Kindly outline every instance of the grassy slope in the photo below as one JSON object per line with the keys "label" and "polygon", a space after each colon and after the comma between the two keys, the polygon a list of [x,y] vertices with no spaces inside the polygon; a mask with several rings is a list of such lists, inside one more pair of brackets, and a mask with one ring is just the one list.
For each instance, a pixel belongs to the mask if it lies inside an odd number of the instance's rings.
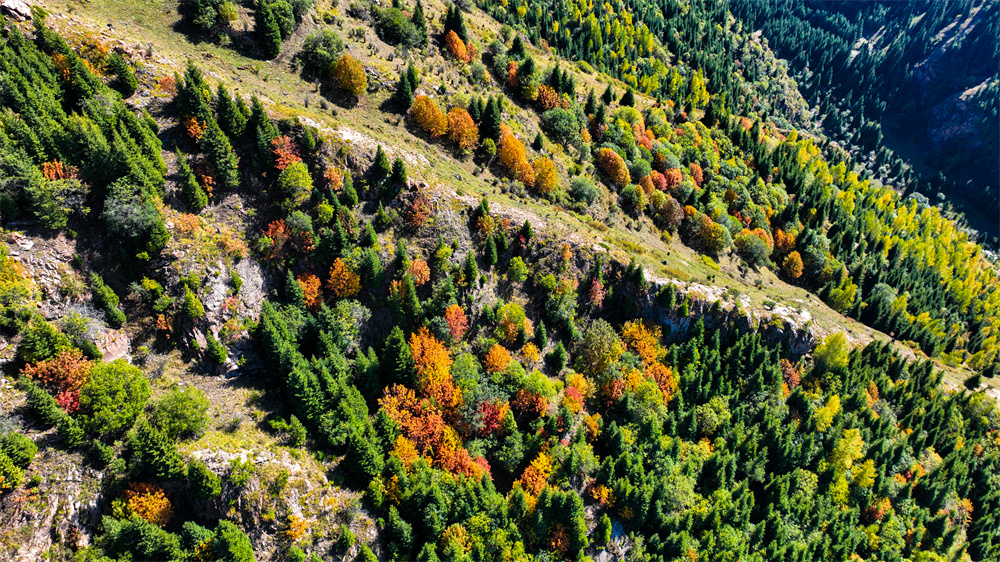
{"label": "grassy slope", "polygon": [[[352,141],[352,149],[370,155],[376,143],[384,145],[390,156],[403,155],[413,176],[450,195],[453,191],[468,201],[486,194],[495,206],[506,207],[530,214],[552,231],[554,241],[569,236],[579,248],[603,248],[622,261],[634,256],[652,276],[734,288],[751,299],[750,309],[766,316],[765,301],[808,310],[819,335],[844,330],[852,340],[889,339],[886,335],[838,314],[805,290],[787,284],[769,270],[745,271],[736,260],[723,259],[720,271],[715,271],[695,252],[676,241],[666,243],[648,220],[637,221],[619,214],[611,220],[610,230],[589,218],[532,197],[519,197],[501,193],[489,171],[481,171],[470,159],[460,160],[441,143],[433,144],[413,133],[399,116],[378,109],[391,93],[387,88],[363,97],[357,106],[349,109],[323,102],[318,88],[295,73],[291,60],[306,34],[325,24],[308,16],[299,29],[283,46],[281,55],[272,62],[247,57],[235,48],[207,43],[192,43],[176,30],[179,20],[176,0],[155,0],[123,3],[112,0],[93,0],[83,6],[72,1],[46,0],[43,5],[55,16],[51,23],[62,30],[83,31],[152,51],[146,63],[157,76],[181,70],[187,59],[197,62],[212,84],[221,80],[240,94],[260,96],[278,114],[307,118],[324,131],[340,131]],[[363,63],[378,68],[388,87],[407,62],[395,49],[379,41],[371,26],[337,12],[340,25],[332,26],[344,37],[350,52]],[[442,57],[434,43],[426,52],[413,57],[422,76],[422,90],[444,86],[447,94],[488,95],[497,85],[470,85],[453,62]],[[538,130],[537,114],[529,108],[517,105],[503,117],[528,144]],[[498,35],[499,24],[475,9],[467,18],[467,26],[482,48]],[[608,77],[582,73],[564,62],[563,69],[573,68],[581,92],[592,86],[600,92]],[[425,4],[432,35],[439,31],[445,3],[433,0]],[[969,374],[965,370],[944,368],[948,385],[958,385]],[[557,59],[539,51],[532,51],[541,69],[550,67]],[[359,27],[365,28],[365,41],[347,40],[347,30]],[[573,161],[556,146],[551,157],[565,167]],[[235,29],[253,29],[252,16],[244,11]],[[638,96],[639,109],[652,104],[652,99]],[[320,1],[317,10],[330,9],[328,2]],[[1000,388],[1000,381],[986,381],[995,388]],[[899,346],[906,353],[913,356],[913,350]]]}

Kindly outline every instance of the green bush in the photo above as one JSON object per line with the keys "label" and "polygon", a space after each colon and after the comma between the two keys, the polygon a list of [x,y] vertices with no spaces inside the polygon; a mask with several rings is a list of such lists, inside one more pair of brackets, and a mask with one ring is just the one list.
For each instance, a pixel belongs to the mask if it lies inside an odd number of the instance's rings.
{"label": "green bush", "polygon": [[151,476],[163,480],[169,480],[184,477],[186,466],[176,447],[175,442],[165,433],[152,425],[142,416],[128,436],[128,448],[131,455],[130,469],[136,477],[147,477]]}
{"label": "green bush", "polygon": [[324,77],[331,75],[334,65],[341,55],[344,49],[344,42],[334,31],[328,28],[324,28],[309,35],[305,40],[302,48],[297,56],[307,71],[313,74]]}
{"label": "green bush", "polygon": [[26,400],[29,407],[44,425],[51,427],[57,424],[61,418],[67,415],[58,405],[52,395],[26,377],[22,377],[18,382],[18,388],[26,393]]}
{"label": "green bush", "polygon": [[183,309],[183,313],[188,319],[195,320],[202,318],[205,314],[204,306],[196,294],[192,291],[190,287],[185,287],[185,291]]}
{"label": "green bush", "polygon": [[138,86],[137,80],[131,67],[117,51],[113,51],[108,58],[108,69],[115,78],[110,85],[121,94],[123,98],[129,98],[134,94]]}
{"label": "green bush", "polygon": [[56,329],[56,327],[41,318],[34,318],[22,333],[22,337],[18,351],[22,359],[27,363],[31,364],[50,359],[62,352],[72,348],[69,338]]}
{"label": "green bush", "polygon": [[172,439],[185,438],[196,438],[202,434],[208,425],[209,419],[207,413],[209,402],[204,393],[198,388],[188,386],[181,388],[174,388],[156,401],[152,409],[151,422]]}
{"label": "green bush", "polygon": [[598,190],[592,180],[587,177],[574,177],[571,182],[569,194],[574,200],[584,204],[589,207],[595,202],[599,194]]}
{"label": "green bush", "polygon": [[5,454],[13,461],[14,465],[22,469],[26,468],[30,463],[37,452],[37,447],[33,440],[20,433],[9,433],[0,437],[0,453]]}
{"label": "green bush", "polygon": [[255,562],[255,558],[250,541],[246,534],[230,521],[220,520],[215,530],[216,537],[213,544],[214,554],[221,560],[225,560],[229,562]]}
{"label": "green bush", "polygon": [[215,364],[220,365],[225,363],[228,353],[226,349],[212,333],[208,332],[206,335],[206,355],[209,360]]}
{"label": "green bush", "polygon": [[89,379],[80,391],[81,421],[84,428],[92,435],[109,434],[119,434],[130,428],[150,397],[150,385],[140,369],[120,359],[110,363],[96,365],[91,369]]}
{"label": "green bush", "polygon": [[134,560],[180,560],[185,558],[180,546],[180,541],[177,535],[170,533],[141,518],[137,517],[125,521],[106,516],[102,522],[105,532],[101,540],[105,555],[119,558],[125,555]]}
{"label": "green bush", "polygon": [[17,488],[23,481],[24,477],[24,473],[23,469],[19,468],[9,456],[0,451],[0,492]]}
{"label": "green bush", "polygon": [[199,460],[193,459],[188,463],[188,479],[189,485],[193,493],[199,498],[207,500],[219,496],[221,492],[221,478],[209,469],[205,463]]}
{"label": "green bush", "polygon": [[109,324],[115,327],[120,327],[126,321],[126,317],[119,307],[119,298],[113,290],[103,282],[101,276],[96,273],[92,273],[90,279],[94,303],[106,313],[108,318]]}

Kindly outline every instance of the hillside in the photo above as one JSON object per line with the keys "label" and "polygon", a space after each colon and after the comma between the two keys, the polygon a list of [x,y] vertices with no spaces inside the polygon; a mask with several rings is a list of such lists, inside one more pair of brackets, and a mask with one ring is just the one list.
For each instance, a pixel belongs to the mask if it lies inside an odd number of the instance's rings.
{"label": "hillside", "polygon": [[823,132],[785,66],[752,29],[712,3],[582,6],[545,2],[460,7],[434,0],[413,5],[328,2],[63,2],[35,2],[35,22],[6,20],[0,56],[0,219],[5,243],[0,250],[0,559],[460,560],[644,559],[985,560],[995,556],[1000,422],[996,272],[979,247],[937,209],[864,179],[864,170],[817,140]]}

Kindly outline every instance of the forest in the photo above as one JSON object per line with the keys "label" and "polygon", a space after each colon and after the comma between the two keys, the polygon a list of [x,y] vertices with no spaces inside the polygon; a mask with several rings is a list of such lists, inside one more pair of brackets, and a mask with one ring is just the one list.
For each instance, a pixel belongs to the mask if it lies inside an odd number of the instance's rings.
{"label": "forest", "polygon": [[[212,57],[189,58],[169,72],[156,72],[149,57],[66,31],[58,14],[35,8],[33,20],[5,25],[0,38],[0,332],[4,349],[0,398],[0,558],[64,560],[838,560],[976,561],[1000,558],[1000,415],[993,385],[1000,356],[1000,294],[995,263],[956,213],[931,194],[922,177],[882,143],[881,120],[907,102],[908,64],[927,55],[916,35],[875,59],[845,63],[852,39],[926,8],[800,7],[778,19],[770,2],[642,2],[378,3],[185,0],[170,32],[200,49],[223,48],[244,66],[278,60],[261,80],[310,85],[300,111],[212,71]],[[677,252],[688,251],[711,271],[770,272],[781,287],[806,291],[836,314],[887,335],[864,342],[837,330],[815,335],[776,316],[762,317],[737,300],[707,299],[685,281],[654,276],[638,243],[616,252],[607,242],[619,231],[637,231]],[[970,2],[933,11],[913,25],[923,37],[963,10],[986,20],[964,44],[974,59],[997,21],[996,7]],[[36,516],[68,469],[91,488],[89,499],[69,499],[47,529]],[[52,287],[25,251],[55,243],[74,244]],[[355,145],[327,125],[375,119],[371,147]],[[579,217],[607,238],[590,244],[559,228],[553,216]],[[798,76],[804,67],[825,69],[796,85],[752,30],[764,22],[764,33]],[[810,103],[829,108],[826,140],[800,111]],[[437,160],[428,165],[405,149],[412,142]],[[865,78],[872,72],[900,77],[887,84]],[[968,177],[941,164],[951,183]],[[125,339],[129,352],[117,351],[110,336]],[[472,188],[483,177],[493,191]]]}

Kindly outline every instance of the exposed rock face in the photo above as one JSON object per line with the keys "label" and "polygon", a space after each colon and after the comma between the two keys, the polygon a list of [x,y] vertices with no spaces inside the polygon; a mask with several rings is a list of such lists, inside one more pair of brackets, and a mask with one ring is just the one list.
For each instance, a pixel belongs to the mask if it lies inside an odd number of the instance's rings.
{"label": "exposed rock face", "polygon": [[30,20],[32,17],[31,9],[29,4],[23,0],[4,0],[0,6],[0,13],[16,21],[20,22]]}

